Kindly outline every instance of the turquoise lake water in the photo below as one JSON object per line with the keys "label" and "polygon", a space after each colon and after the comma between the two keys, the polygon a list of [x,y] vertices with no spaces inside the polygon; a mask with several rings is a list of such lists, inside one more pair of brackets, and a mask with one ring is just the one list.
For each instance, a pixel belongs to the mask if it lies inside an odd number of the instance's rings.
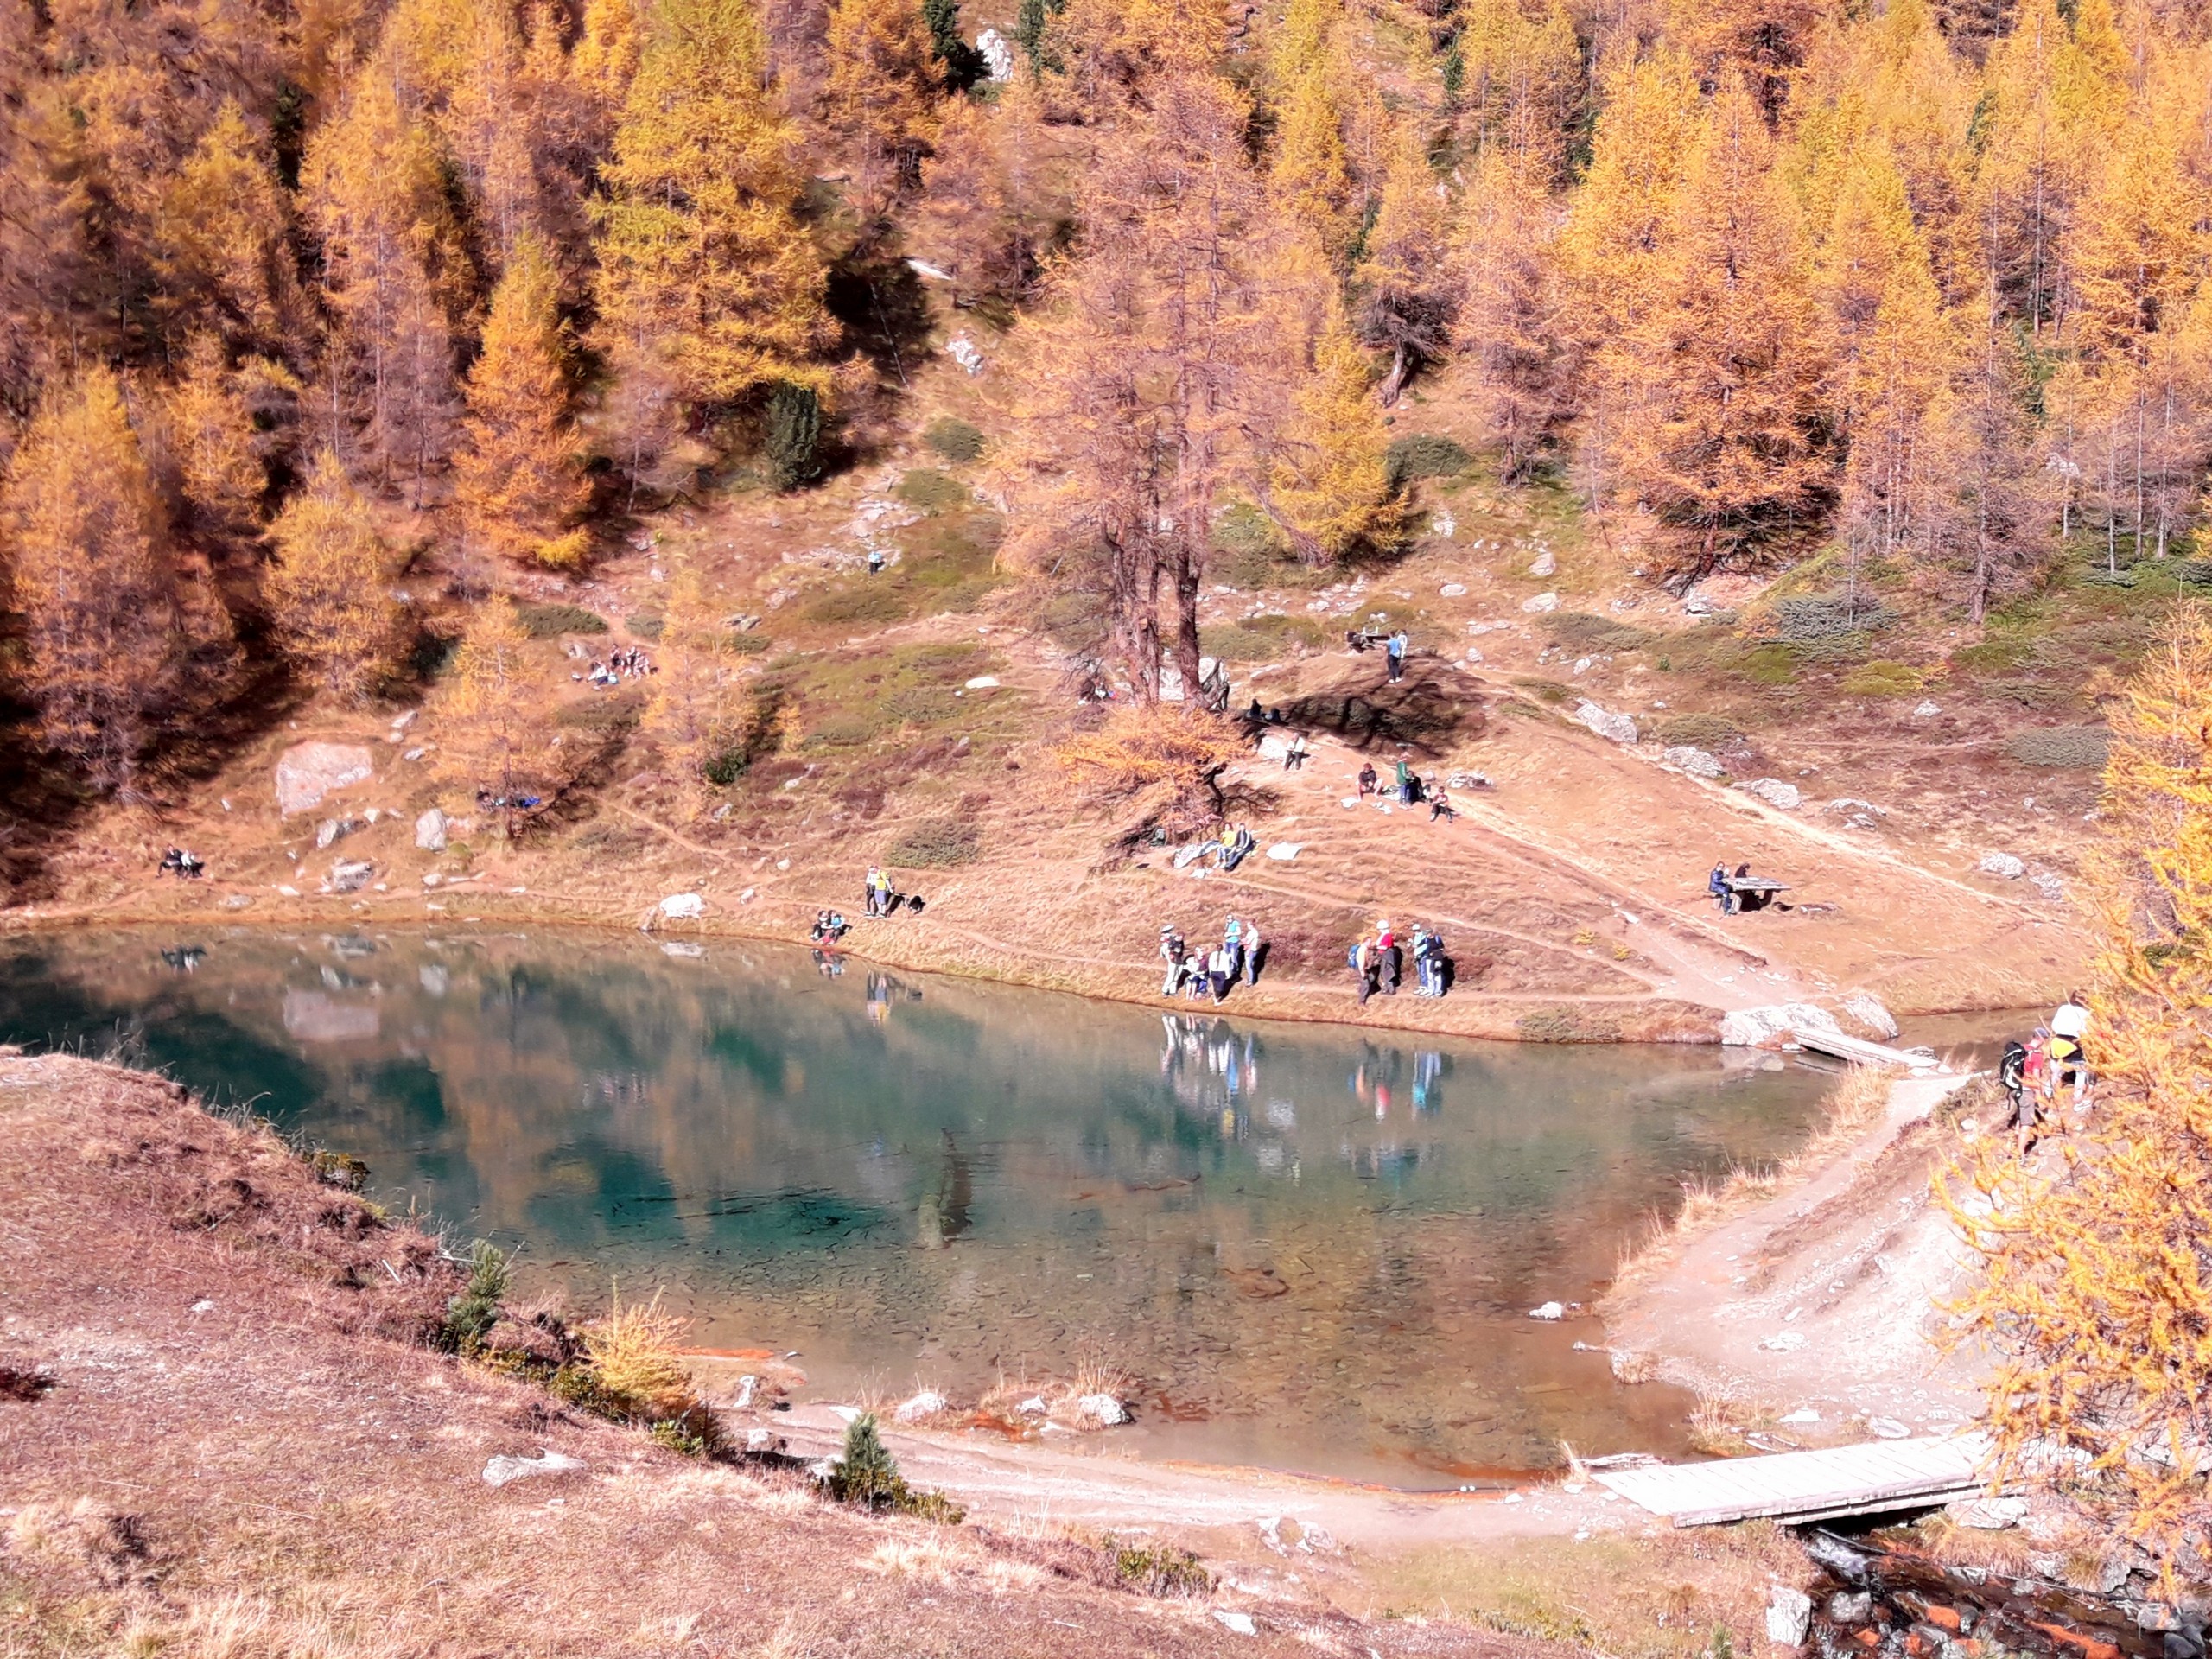
{"label": "turquoise lake water", "polygon": [[1827,1078],[1712,1048],[1489,1045],[1161,1011],[821,961],[804,949],[556,932],[292,932],[218,928],[60,936],[0,944],[0,1039],[127,1055],[369,1163],[376,1197],[521,1250],[522,1285],[584,1309],[658,1289],[694,1319],[699,1345],[797,1351],[817,1398],[935,1385],[959,1402],[1005,1376],[1043,1379],[1098,1363],[1128,1374],[1138,1424],[1097,1439],[1101,1449],[1248,1463],[1433,1488],[1557,1463],[1562,1439],[1586,1452],[1682,1450],[1688,1399],[1674,1389],[1613,1382],[1596,1319],[1531,1320],[1539,1303],[1588,1301],[1682,1182],[1786,1154],[1803,1138]]}

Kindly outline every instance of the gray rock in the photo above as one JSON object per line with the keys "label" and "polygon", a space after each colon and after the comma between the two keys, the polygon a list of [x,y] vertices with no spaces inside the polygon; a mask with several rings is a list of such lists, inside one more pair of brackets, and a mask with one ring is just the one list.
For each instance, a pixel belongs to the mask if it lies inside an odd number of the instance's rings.
{"label": "gray rock", "polygon": [[1831,1595],[1827,1608],[1828,1617],[1836,1623],[1848,1624],[1864,1624],[1871,1618],[1872,1604],[1871,1593],[1864,1591],[1854,1592],[1839,1591]]}
{"label": "gray rock", "polygon": [[275,788],[281,817],[289,817],[315,810],[329,792],[371,778],[374,761],[367,746],[315,741],[294,745],[280,756],[275,770]]}
{"label": "gray rock", "polygon": [[1845,998],[1841,1006],[1845,1011],[1864,1026],[1875,1031],[1885,1042],[1897,1038],[1900,1029],[1895,1019],[1883,1003],[1870,993],[1860,990]]}
{"label": "gray rock", "polygon": [[1726,775],[1726,768],[1719,760],[1708,753],[1691,746],[1669,746],[1663,750],[1662,757],[1666,763],[1692,776],[1710,779],[1718,779]]}
{"label": "gray rock", "polygon": [[356,892],[368,887],[374,873],[374,864],[367,861],[341,861],[332,865],[329,884],[331,892],[341,893]]}
{"label": "gray rock", "polygon": [[1940,706],[1932,701],[1923,701],[1911,711],[1916,718],[1929,718],[1938,715],[1942,712]]}
{"label": "gray rock", "polygon": [[942,1414],[949,1409],[950,1403],[944,1395],[932,1389],[925,1389],[899,1404],[893,1414],[894,1420],[902,1423],[917,1422]]}
{"label": "gray rock", "polygon": [[1812,1606],[1810,1597],[1802,1592],[1789,1586],[1777,1585],[1770,1586],[1766,1617],[1767,1639],[1795,1649],[1803,1643],[1808,1627]]}
{"label": "gray rock", "polygon": [[1101,1427],[1122,1426],[1131,1421],[1128,1412],[1121,1402],[1111,1394],[1097,1393],[1081,1396],[1077,1402],[1078,1413],[1081,1417]]}
{"label": "gray rock", "polygon": [[2031,874],[2029,879],[2046,899],[2054,903],[2063,901],[2066,893],[2063,882],[2057,875],[2049,872],[2037,871]]}
{"label": "gray rock", "polygon": [[582,1471],[586,1465],[580,1460],[548,1450],[533,1459],[505,1455],[496,1456],[488,1460],[482,1472],[483,1481],[496,1489],[518,1480],[550,1474]]}
{"label": "gray rock", "polygon": [[1556,573],[1557,566],[1555,557],[1550,550],[1547,550],[1540,554],[1528,567],[1528,574],[1531,576],[1540,578],[1549,577]]}
{"label": "gray rock", "polygon": [[318,850],[326,849],[336,842],[364,827],[362,820],[350,817],[325,820],[318,828],[316,847]]}
{"label": "gray rock", "polygon": [[1559,607],[1560,601],[1556,593],[1545,593],[1523,601],[1521,607],[1525,613],[1544,613],[1556,611]]}
{"label": "gray rock", "polygon": [[442,810],[433,806],[417,817],[415,828],[415,843],[417,849],[435,852],[444,852],[448,844],[448,820]]}
{"label": "gray rock", "polygon": [[2027,1500],[2015,1497],[1984,1497],[1956,1501],[1946,1506],[1946,1515],[1959,1525],[1980,1530],[2004,1530],[2018,1526],[2027,1513]]}
{"label": "gray rock", "polygon": [[1573,719],[1599,735],[1624,745],[1633,745],[1639,740],[1639,733],[1634,719],[1627,715],[1608,711],[1597,703],[1585,699],[1579,702]]}
{"label": "gray rock", "polygon": [[2018,880],[2025,872],[2025,866],[2021,859],[2007,854],[1993,852],[1983,855],[1977,867],[1979,872],[2007,880]]}
{"label": "gray rock", "polygon": [[1763,778],[1738,784],[1735,787],[1781,810],[1796,810],[1802,804],[1802,792],[1796,785],[1772,778]]}
{"label": "gray rock", "polygon": [[1834,1033],[1840,1032],[1832,1014],[1813,1004],[1788,1003],[1730,1011],[1721,1020],[1719,1037],[1723,1045],[1757,1047],[1775,1047],[1801,1028]]}

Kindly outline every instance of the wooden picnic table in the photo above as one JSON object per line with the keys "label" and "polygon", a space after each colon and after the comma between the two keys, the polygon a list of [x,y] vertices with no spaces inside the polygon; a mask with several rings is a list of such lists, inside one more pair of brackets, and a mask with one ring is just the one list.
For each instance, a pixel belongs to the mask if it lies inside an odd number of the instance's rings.
{"label": "wooden picnic table", "polygon": [[1743,877],[1731,876],[1725,879],[1726,887],[1732,897],[1731,912],[1737,912],[1762,909],[1771,904],[1776,894],[1790,890],[1789,886],[1771,878],[1748,876]]}

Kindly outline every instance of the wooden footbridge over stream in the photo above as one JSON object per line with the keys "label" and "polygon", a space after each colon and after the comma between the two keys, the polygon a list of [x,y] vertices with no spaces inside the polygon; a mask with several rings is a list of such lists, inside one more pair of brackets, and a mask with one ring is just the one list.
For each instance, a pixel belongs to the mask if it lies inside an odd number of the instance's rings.
{"label": "wooden footbridge over stream", "polygon": [[1619,1496],[1684,1528],[1765,1517],[1794,1523],[1937,1505],[1989,1491],[1992,1446],[1985,1435],[1971,1433],[1950,1437],[1924,1437],[1685,1465],[1655,1465],[1592,1473],[1594,1479]]}

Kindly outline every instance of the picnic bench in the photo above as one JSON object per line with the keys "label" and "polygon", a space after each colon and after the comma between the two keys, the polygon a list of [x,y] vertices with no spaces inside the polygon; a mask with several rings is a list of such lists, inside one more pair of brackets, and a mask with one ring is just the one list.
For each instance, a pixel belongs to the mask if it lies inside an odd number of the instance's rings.
{"label": "picnic bench", "polygon": [[1777,894],[1789,890],[1788,885],[1770,878],[1747,876],[1730,876],[1724,880],[1728,898],[1727,912],[1731,914],[1759,910],[1769,906]]}

